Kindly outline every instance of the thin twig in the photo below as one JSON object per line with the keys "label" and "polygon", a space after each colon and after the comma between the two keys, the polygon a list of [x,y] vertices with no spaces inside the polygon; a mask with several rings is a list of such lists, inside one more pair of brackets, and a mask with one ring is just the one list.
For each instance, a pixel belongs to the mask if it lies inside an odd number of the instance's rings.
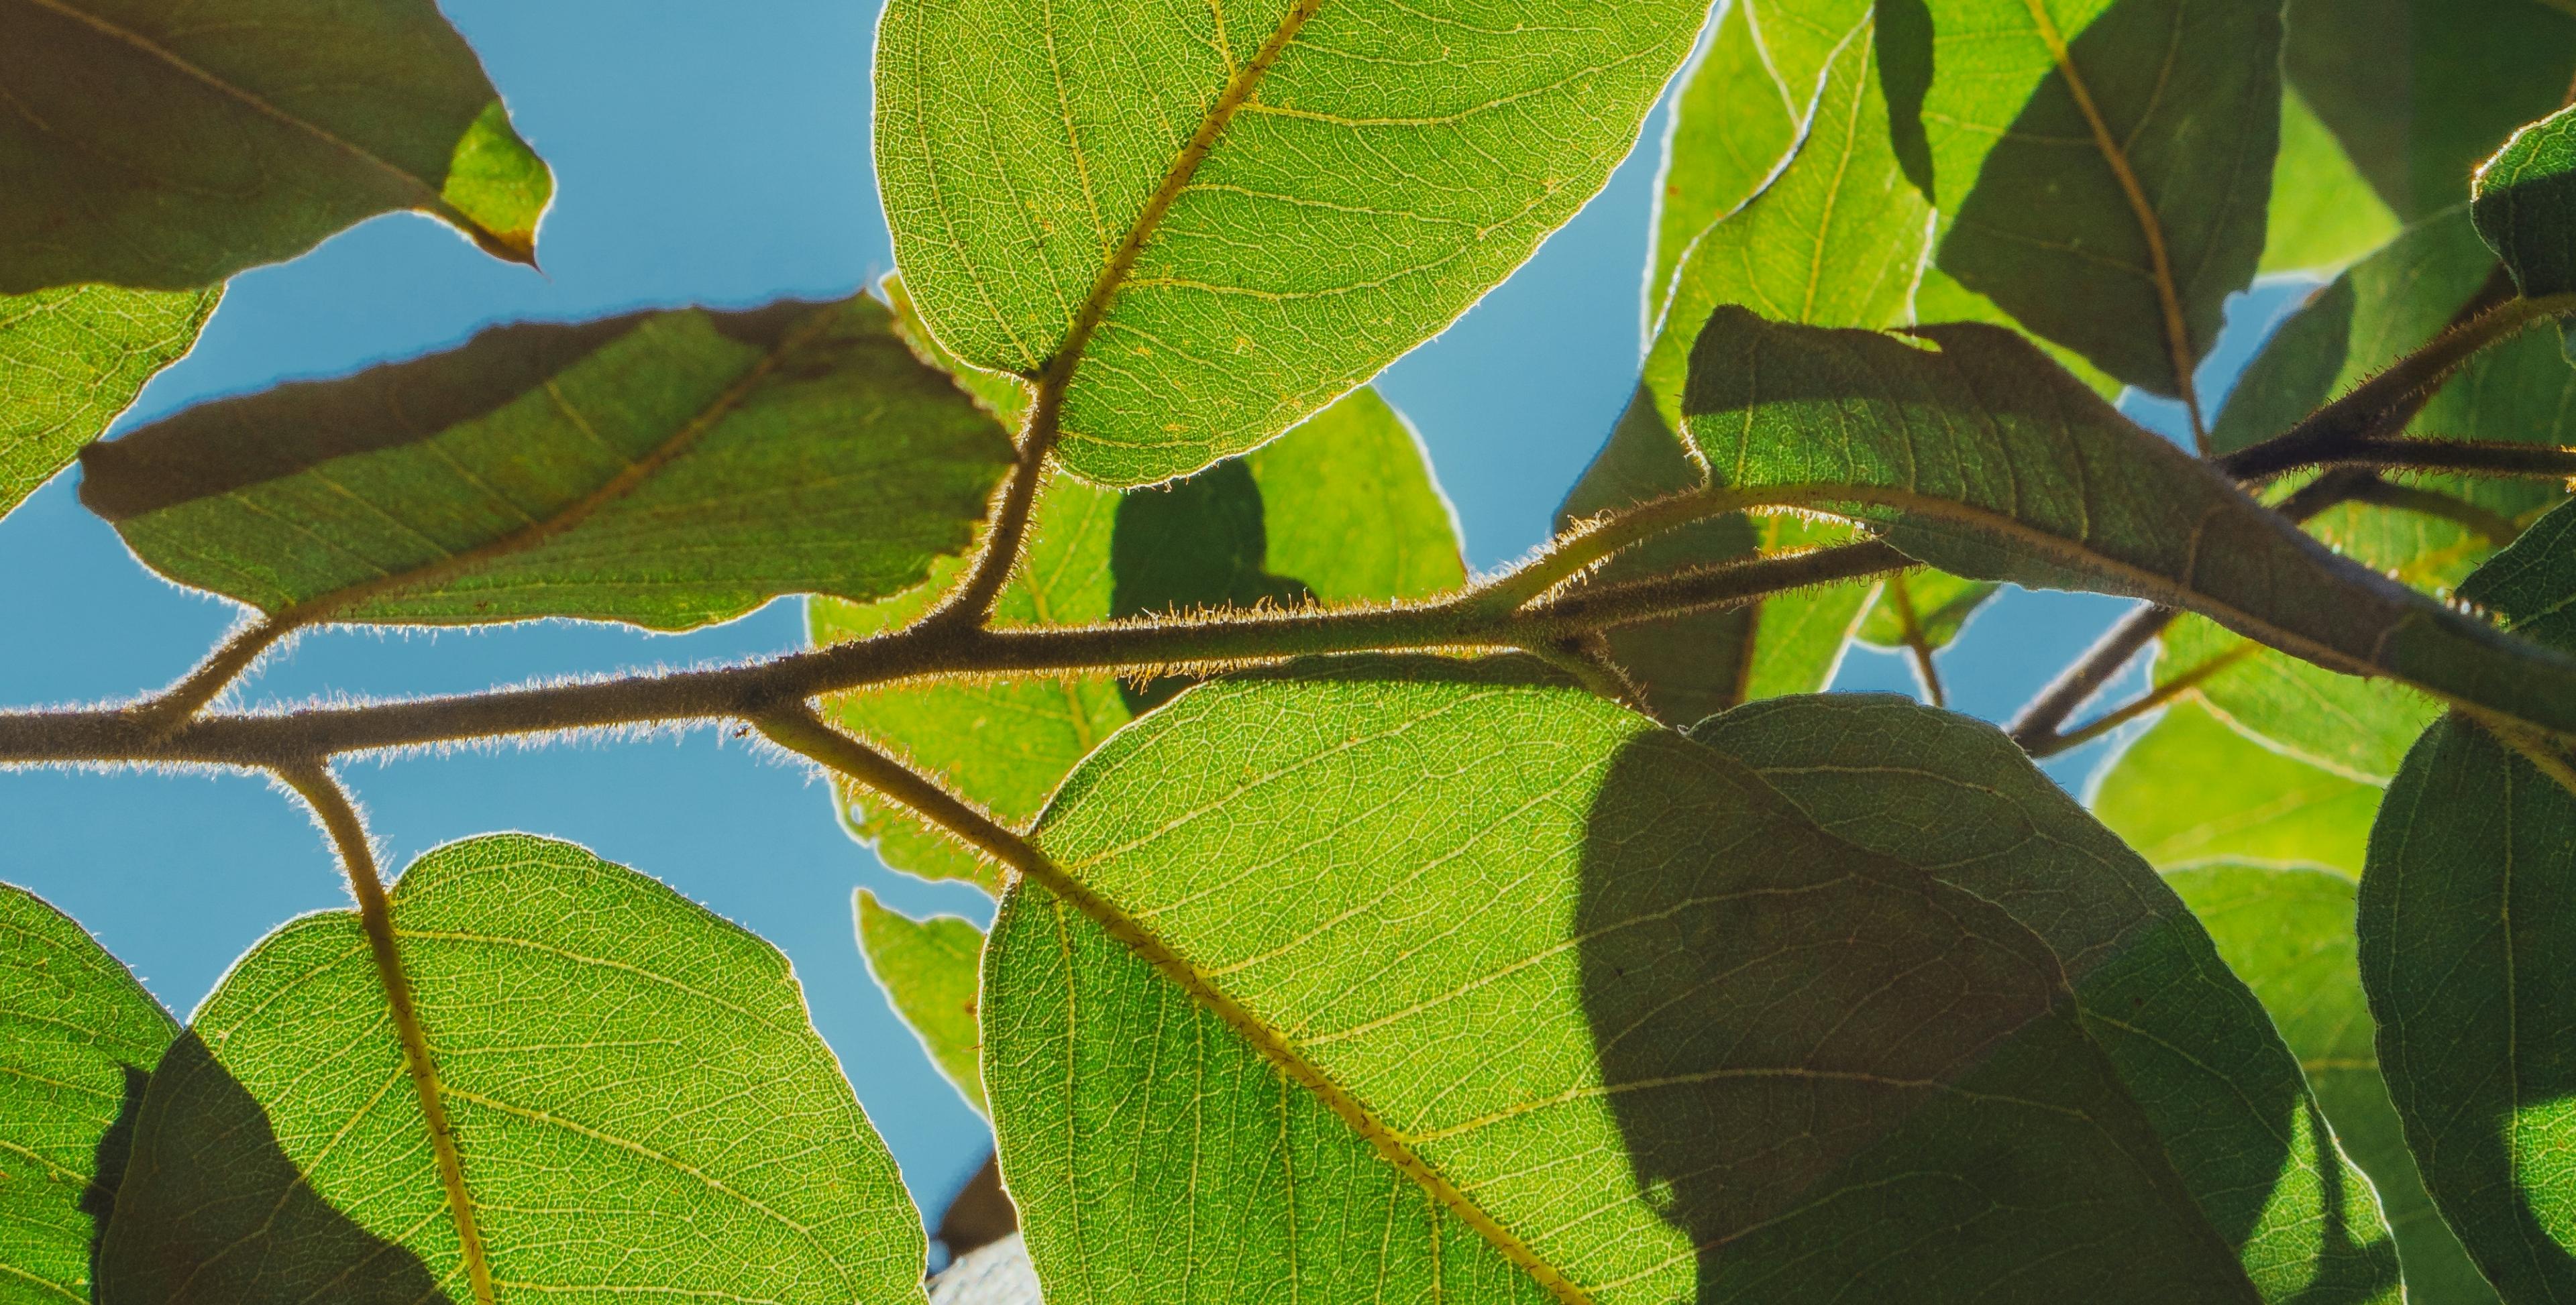
{"label": "thin twig", "polygon": [[2339,451],[2352,443],[2390,436],[2412,419],[2426,397],[2476,353],[2542,321],[2576,312],[2576,292],[2533,298],[2512,298],[2461,322],[2338,399],[2328,403],[2280,435],[2212,460],[2219,469],[2241,480],[2263,480],[2293,468],[2334,460]]}
{"label": "thin twig", "polygon": [[196,714],[247,671],[267,651],[296,628],[271,616],[264,616],[237,630],[184,677],[160,694],[135,703],[130,709],[137,719],[159,730],[172,727]]}
{"label": "thin twig", "polygon": [[2034,757],[2047,754],[2061,724],[2121,672],[2136,655],[2154,640],[2180,613],[2175,609],[2145,604],[2126,615],[2017,714],[2005,730],[2011,739]]}
{"label": "thin twig", "polygon": [[2249,643],[2233,648],[2151,689],[2077,728],[2034,741],[2027,750],[2036,759],[2078,748],[2161,706],[2256,651],[2257,646]]}
{"label": "thin twig", "polygon": [[2576,478],[2576,448],[2507,442],[2384,437],[2353,440],[2324,453],[2307,465],[2363,467],[2382,470],[2555,479]]}
{"label": "thin twig", "polygon": [[415,1006],[408,976],[401,964],[389,906],[368,835],[349,795],[321,762],[305,761],[274,766],[274,773],[306,801],[333,842],[359,910],[360,921],[396,1027],[407,1072],[415,1088],[458,1236],[472,1294],[477,1305],[494,1305],[494,1290],[489,1264],[446,1112],[435,1064]]}
{"label": "thin twig", "polygon": [[1675,494],[1573,526],[1532,557],[1477,587],[1475,600],[1487,610],[1508,610],[1532,601],[1616,553],[1646,539],[1700,519],[1738,510],[1748,505],[1746,498],[1715,488],[1701,488]]}
{"label": "thin twig", "polygon": [[1888,576],[1884,590],[1893,606],[1899,623],[1901,638],[1912,660],[1917,676],[1924,688],[1930,705],[1936,708],[1946,708],[1946,696],[1934,663],[1934,651],[1922,627],[1905,583],[1904,573]]}

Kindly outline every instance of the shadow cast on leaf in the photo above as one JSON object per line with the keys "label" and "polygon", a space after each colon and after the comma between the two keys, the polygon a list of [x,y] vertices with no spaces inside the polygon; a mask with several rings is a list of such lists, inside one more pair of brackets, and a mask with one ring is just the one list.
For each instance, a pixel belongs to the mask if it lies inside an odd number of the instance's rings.
{"label": "shadow cast on leaf", "polygon": [[132,1151],[95,1253],[97,1296],[102,1305],[293,1305],[325,1301],[338,1305],[442,1305],[449,1300],[425,1264],[411,1251],[372,1234],[313,1191],[280,1145],[265,1111],[193,1031],[180,1035],[155,1071],[129,1126]]}

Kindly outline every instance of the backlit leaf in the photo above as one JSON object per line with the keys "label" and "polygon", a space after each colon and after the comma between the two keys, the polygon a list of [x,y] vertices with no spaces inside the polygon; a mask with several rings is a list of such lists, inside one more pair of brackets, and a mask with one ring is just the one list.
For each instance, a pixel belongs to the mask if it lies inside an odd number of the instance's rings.
{"label": "backlit leaf", "polygon": [[[1001,594],[995,619],[1002,625],[1072,624],[1233,602],[1340,603],[1425,598],[1460,587],[1467,579],[1455,522],[1414,430],[1370,388],[1363,388],[1245,459],[1219,465],[1171,486],[1121,496],[1058,474],[1041,494],[1026,555]],[[1142,690],[1097,675],[874,687],[834,697],[828,709],[841,726],[894,748],[1009,824],[1029,821],[1072,765],[1140,710],[1168,696],[1176,682]],[[964,847],[866,790],[836,783],[836,801],[854,836],[871,843],[888,866],[924,877],[966,879],[998,893],[998,871]],[[889,631],[919,615],[954,583],[955,564],[946,564],[924,587],[869,606],[821,600],[809,607],[809,634],[817,646]]]}
{"label": "backlit leaf", "polygon": [[1691,736],[1744,762],[1834,836],[1923,870],[2008,912],[2062,957],[2085,1024],[2137,1101],[2202,1212],[2237,1248],[2248,1274],[2271,1300],[2393,1300],[2393,1264],[2368,1186],[2339,1153],[2300,1077],[2298,1061],[2183,903],[2133,851],[2076,805],[1996,728],[1891,695],[1829,695],[1751,704],[1701,724]]}
{"label": "backlit leaf", "polygon": [[2474,175],[2471,212],[2477,230],[2511,273],[2524,296],[2536,297],[2576,290],[2576,109],[2566,109],[2518,130]]}
{"label": "backlit leaf", "polygon": [[2226,861],[2293,867],[2320,867],[2357,878],[2382,790],[2263,747],[2189,700],[2171,704],[2156,725],[2129,745],[2103,775],[2090,802],[2097,817],[2149,862],[2163,869]]}
{"label": "backlit leaf", "polygon": [[1932,33],[1917,56],[1932,66],[1920,114],[1942,219],[1938,266],[2042,336],[2066,344],[2125,383],[2176,395],[2219,332],[2223,299],[2249,283],[2261,254],[2277,140],[2281,27],[2278,9],[2234,0],[1929,0]]}
{"label": "backlit leaf", "polygon": [[2273,177],[2264,251],[2258,270],[2264,273],[2339,268],[2387,243],[2400,229],[2396,216],[2369,186],[2339,142],[2295,89],[2286,89],[2282,105],[2280,144]]}
{"label": "backlit leaf", "polygon": [[0,62],[12,112],[0,119],[0,168],[11,180],[0,200],[0,295],[89,282],[173,290],[212,285],[247,267],[294,257],[340,229],[389,210],[415,209],[448,222],[494,256],[533,264],[538,224],[553,194],[551,173],[519,137],[475,55],[429,0],[389,0],[357,6],[327,0],[36,0],[16,7]]}
{"label": "backlit leaf", "polygon": [[783,593],[814,592],[867,600],[915,585],[939,555],[963,551],[1011,452],[995,421],[898,342],[884,306],[862,296],[833,304],[785,303],[743,313],[675,309],[579,324],[494,327],[451,352],[197,407],[84,452],[83,502],[111,521],[145,562],[174,580],[234,597],[290,624],[332,621],[452,625],[561,615],[678,630],[738,616]]}
{"label": "backlit leaf", "polygon": [[95,1240],[114,1208],[147,1078],[177,1033],[177,1025],[126,969],[73,922],[25,890],[0,884],[0,1301],[15,1305],[90,1300]]}
{"label": "backlit leaf", "polygon": [[853,897],[858,940],[873,975],[941,1071],[976,1110],[989,1115],[978,1065],[977,972],[985,934],[970,921],[949,915],[919,921],[886,907],[862,888]]}
{"label": "backlit leaf", "polygon": [[[1088,913],[1026,878],[1004,904],[986,960],[987,1060],[1004,1162],[1051,1305],[1108,1299],[1231,1300],[1288,1284],[1315,1302],[1427,1296],[1541,1300],[1540,1283],[1592,1301],[1883,1299],[2257,1300],[2082,1020],[2057,957],[1994,904],[1828,835],[1741,764],[1572,687],[1528,678],[1526,664],[1344,659],[1299,672],[1215,682],[1141,721],[1080,767],[1039,824],[1037,842],[1125,932],[1171,954],[1151,964]],[[2067,1240],[2117,1242],[2118,1255],[2063,1255]]]}
{"label": "backlit leaf", "polygon": [[189,351],[219,298],[221,291],[139,292],[92,284],[0,298],[0,516],[4,516],[74,459],[75,455],[129,405],[148,379]]}
{"label": "backlit leaf", "polygon": [[2284,65],[2290,81],[2393,210],[2410,223],[2466,201],[2473,169],[2520,126],[2559,108],[2576,68],[2576,16],[2547,0],[2289,0]]}
{"label": "backlit leaf", "polygon": [[1650,340],[1661,317],[1675,273],[1692,241],[1760,190],[1804,136],[1824,69],[1854,28],[1865,26],[1871,7],[1862,0],[1737,0],[1726,5],[1704,48],[1685,69],[1673,101],[1657,193],[1644,292],[1645,329]]}
{"label": "backlit leaf", "polygon": [[1886,541],[1909,555],[1963,577],[2126,594],[2203,613],[2246,635],[2343,674],[2383,676],[2562,735],[2576,735],[2576,659],[2514,639],[2331,553],[2169,443],[2132,425],[2015,335],[1969,324],[1922,328],[1910,337],[1765,323],[1738,309],[1720,308],[1699,340],[1686,401],[1687,433],[1748,501],[1818,505],[1884,523]]}
{"label": "backlit leaf", "polygon": [[1321,408],[1448,324],[1518,265],[1608,179],[1704,21],[1704,0],[1495,0],[1454,14],[1390,0],[1272,0],[1264,5],[1140,10],[1096,0],[894,0],[877,30],[875,158],[898,264],[930,328],[967,364],[1034,376],[1063,350],[1081,350],[1062,404],[1062,458],[1081,477],[1120,486],[1156,483],[1256,446]]}
{"label": "backlit leaf", "polygon": [[[2564,758],[2545,769],[2455,713],[2434,724],[2405,759],[2374,827],[2359,896],[2360,961],[2388,1086],[2429,1192],[2480,1267],[2508,1300],[2548,1300],[2576,1291],[2576,1181],[2565,1161],[2576,1120],[2568,1105],[2576,1086],[2576,1040],[2560,1013],[2576,998],[2565,957],[2576,942],[2576,805]],[[2463,593],[2491,606],[2524,632],[2561,647],[2576,646],[2562,614],[2576,594],[2576,515],[2563,508],[2472,578]]]}
{"label": "backlit leaf", "polygon": [[2173,872],[2166,879],[2206,927],[2221,956],[2265,1004],[2305,1071],[2315,1097],[2348,1153],[2371,1178],[2395,1237],[2409,1305],[2490,1305],[2498,1299],[2435,1210],[2402,1137],[2400,1124],[2379,1070],[2372,1023],[2360,982],[2354,934],[2355,884],[2345,875],[2310,869],[2215,864]]}
{"label": "backlit leaf", "polygon": [[[448,845],[421,858],[392,890],[393,925],[435,1067],[491,1274],[501,1297],[919,1301],[926,1242],[896,1170],[811,1021],[786,959],[766,943],[642,876],[561,841],[498,834]],[[306,915],[274,932],[237,963],[155,1074],[136,1128],[133,1161],[104,1249],[103,1300],[471,1300],[457,1232],[396,1032],[354,912]]]}

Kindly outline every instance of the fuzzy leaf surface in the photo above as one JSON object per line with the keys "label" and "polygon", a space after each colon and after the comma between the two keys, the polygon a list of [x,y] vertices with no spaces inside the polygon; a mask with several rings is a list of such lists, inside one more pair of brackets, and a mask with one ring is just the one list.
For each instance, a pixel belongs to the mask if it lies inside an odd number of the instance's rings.
{"label": "fuzzy leaf surface", "polygon": [[781,593],[814,592],[868,600],[917,584],[938,557],[965,549],[1012,452],[995,420],[902,345],[882,304],[860,297],[832,304],[788,302],[739,314],[677,309],[576,324],[495,327],[449,353],[200,406],[84,452],[83,500],[164,576],[238,599],[282,620],[455,625],[555,615],[680,630],[742,615]]}
{"label": "fuzzy leaf surface", "polygon": [[2471,211],[2477,230],[2511,273],[2524,296],[2535,297],[2576,289],[2576,110],[2566,109],[2521,128],[2474,175]]}
{"label": "fuzzy leaf surface", "polygon": [[0,884],[0,1301],[12,1305],[46,1305],[91,1300],[95,1243],[113,1210],[129,1155],[135,1118],[149,1076],[178,1032],[178,1026],[127,970],[74,922],[26,890]]}
{"label": "fuzzy leaf surface", "polygon": [[1751,500],[1810,504],[1885,523],[1887,542],[1921,560],[1964,577],[2125,594],[2203,613],[2243,634],[2345,674],[2384,676],[2563,735],[2576,735],[2576,658],[2514,639],[2333,554],[2168,442],[2135,427],[2015,335],[1973,323],[1921,328],[1911,338],[1765,323],[1738,309],[1721,308],[1700,337],[1685,405],[1688,434],[1726,484]]}
{"label": "fuzzy leaf surface", "polygon": [[2249,284],[2261,256],[2277,142],[2281,24],[2278,8],[2229,0],[1930,0],[1930,33],[1909,57],[1930,64],[1929,88],[1919,106],[1934,194],[1942,208],[1938,266],[2040,336],[2063,343],[2124,382],[2170,396],[2189,381],[2176,353],[2196,364],[2217,337],[2224,298]]}
{"label": "fuzzy leaf surface", "polygon": [[2226,963],[2262,1001],[2301,1065],[2334,1133],[2374,1185],[2393,1231],[2409,1305],[2491,1305],[2498,1299],[2434,1208],[2401,1134],[2401,1127],[2379,1069],[2371,1019],[2360,981],[2354,933],[2355,885],[2350,876],[2320,870],[2221,863],[2175,871],[2166,880],[2204,925]]}
{"label": "fuzzy leaf surface", "polygon": [[2268,1301],[2395,1300],[2395,1257],[2369,1190],[2321,1123],[2293,1052],[2185,905],[2144,861],[2072,801],[1996,728],[1897,696],[1836,694],[1753,703],[1702,723],[1691,736],[1749,765],[1826,831],[1995,904],[2047,943],[2063,963],[2085,1025],[2146,1117],[2208,1222],[2226,1236]]}
{"label": "fuzzy leaf surface", "polygon": [[147,292],[89,284],[0,298],[0,517],[10,511],[73,461],[80,448],[100,435],[153,375],[189,351],[220,297],[220,290]]}
{"label": "fuzzy leaf surface", "polygon": [[2285,89],[2281,112],[2280,143],[2273,176],[2264,252],[2258,271],[2264,273],[2340,268],[2386,244],[2401,228],[2396,216],[2371,188],[2341,144],[2294,87]]}
{"label": "fuzzy leaf surface", "polygon": [[1256,6],[1134,8],[1101,0],[895,0],[878,29],[875,157],[898,266],[933,333],[966,364],[1034,376],[1068,346],[1081,349],[1059,416],[1065,465],[1094,483],[1152,485],[1264,443],[1443,328],[1506,276],[1602,186],[1690,47],[1706,13],[1700,0],[1490,0],[1453,10],[1386,0],[1271,0]]}
{"label": "fuzzy leaf surface", "polygon": [[[921,1301],[925,1240],[898,1173],[810,1019],[787,959],[768,944],[645,877],[561,841],[496,834],[452,844],[421,857],[392,889],[392,916],[498,1295],[603,1303],[649,1296],[811,1301]],[[469,1301],[458,1235],[383,990],[353,911],[307,915],[270,934],[235,966],[155,1073],[136,1129],[133,1162],[104,1249],[103,1299]]]}
{"label": "fuzzy leaf surface", "polygon": [[538,224],[552,196],[552,174],[519,137],[476,56],[429,0],[350,5],[327,0],[12,0],[0,68],[13,111],[0,121],[0,172],[11,180],[0,200],[0,295],[92,282],[171,291],[211,286],[248,267],[298,256],[333,233],[378,214],[410,208],[440,218],[496,257],[533,264]]}
{"label": "fuzzy leaf surface", "polygon": [[[2258,1300],[2228,1243],[2205,1222],[2141,1111],[2082,1022],[2058,957],[1996,905],[1827,834],[1742,764],[1509,659],[1480,663],[1362,658],[1208,684],[1139,722],[1079,768],[1038,825],[1037,844],[1091,899],[1083,906],[1025,879],[1004,905],[986,961],[987,1066],[1002,1149],[1050,1301],[1231,1299],[1288,1280],[1314,1301],[1453,1293],[1471,1299],[1671,1300],[1985,1299],[2008,1284],[2037,1298]],[[2062,1256],[2058,1246],[2115,1238],[2120,1256]],[[1121,939],[1150,939],[1155,962]]]}

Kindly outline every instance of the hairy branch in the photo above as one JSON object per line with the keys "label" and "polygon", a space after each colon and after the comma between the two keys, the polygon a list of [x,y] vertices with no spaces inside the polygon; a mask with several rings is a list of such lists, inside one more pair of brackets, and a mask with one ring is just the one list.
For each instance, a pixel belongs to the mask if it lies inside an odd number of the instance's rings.
{"label": "hairy branch", "polygon": [[2387,437],[2351,440],[2307,465],[2360,467],[2381,470],[2558,479],[2576,477],[2576,448],[2506,442]]}
{"label": "hairy branch", "polygon": [[1783,590],[1911,565],[1897,551],[1873,541],[1589,588],[1512,611],[1490,611],[1478,590],[1434,603],[1327,611],[1265,612],[1164,621],[1031,629],[919,625],[873,639],[731,666],[498,690],[478,694],[266,713],[214,713],[159,730],[118,709],[0,713],[0,763],[212,764],[271,769],[349,752],[684,720],[760,720],[783,706],[829,692],[912,678],[1084,670],[1108,673],[1206,672],[1306,655],[1383,650],[1493,650],[1545,645],[1600,629],[1752,601]]}
{"label": "hairy branch", "polygon": [[410,982],[400,960],[388,903],[367,832],[350,796],[321,762],[309,760],[276,765],[273,772],[308,803],[333,842],[359,909],[360,920],[400,1041],[406,1070],[414,1086],[443,1184],[476,1305],[494,1305],[494,1283],[446,1113],[434,1060],[415,1007]]}

